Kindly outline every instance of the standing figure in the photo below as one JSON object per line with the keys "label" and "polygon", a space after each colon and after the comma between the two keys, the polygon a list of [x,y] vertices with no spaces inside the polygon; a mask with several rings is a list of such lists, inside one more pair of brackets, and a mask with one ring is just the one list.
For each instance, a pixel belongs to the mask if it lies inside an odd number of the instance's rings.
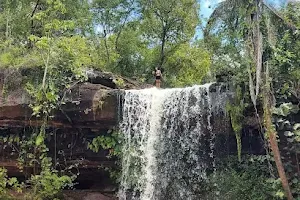
{"label": "standing figure", "polygon": [[160,68],[156,67],[155,70],[154,72],[153,70],[153,73],[155,77],[155,85],[158,89],[159,87],[160,89],[161,83],[162,72]]}

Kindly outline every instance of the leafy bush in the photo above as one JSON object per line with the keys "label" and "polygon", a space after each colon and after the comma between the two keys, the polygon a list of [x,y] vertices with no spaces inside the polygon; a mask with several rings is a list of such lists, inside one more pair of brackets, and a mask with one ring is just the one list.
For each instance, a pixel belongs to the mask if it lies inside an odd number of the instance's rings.
{"label": "leafy bush", "polygon": [[280,181],[278,186],[274,181],[270,185],[268,170],[265,163],[262,163],[266,161],[260,156],[250,160],[244,158],[244,159],[241,163],[237,162],[235,157],[230,157],[225,164],[214,173],[209,176],[208,184],[206,190],[209,192],[205,195],[206,199],[214,199],[217,197],[222,200],[267,200],[278,199],[279,193],[276,194],[276,190],[280,187]]}
{"label": "leafy bush", "polygon": [[30,180],[28,181],[31,185],[33,190],[32,196],[33,194],[34,199],[49,200],[55,199],[57,196],[64,188],[73,186],[73,182],[76,177],[69,176],[63,175],[59,175],[57,171],[52,169],[51,168],[51,164],[52,165],[49,159],[50,158],[44,158],[41,165],[42,169],[41,173],[38,175],[32,175]]}
{"label": "leafy bush", "polygon": [[121,169],[119,160],[122,153],[122,140],[123,140],[122,136],[119,132],[115,131],[111,132],[111,131],[112,130],[108,131],[107,135],[102,135],[94,138],[91,143],[88,144],[88,148],[94,152],[100,152],[98,151],[102,149],[104,150],[108,150],[108,153],[107,158],[115,160],[115,162],[116,166],[110,167],[104,167],[100,166],[100,167],[109,172],[110,176],[114,181],[119,182],[119,181],[121,174],[120,167]]}
{"label": "leafy bush", "polygon": [[0,200],[5,200],[12,199],[8,191],[9,191],[9,188],[11,188],[17,192],[19,193],[22,192],[22,186],[24,185],[19,184],[17,179],[15,177],[11,178],[8,178],[7,174],[7,170],[3,168],[0,168]]}

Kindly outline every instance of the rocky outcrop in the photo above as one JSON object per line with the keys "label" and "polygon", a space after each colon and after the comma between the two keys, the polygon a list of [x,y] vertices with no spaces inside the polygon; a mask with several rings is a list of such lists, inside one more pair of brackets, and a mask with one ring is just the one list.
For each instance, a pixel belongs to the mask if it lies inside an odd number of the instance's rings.
{"label": "rocky outcrop", "polygon": [[[109,73],[91,70],[87,70],[88,81],[76,84],[66,93],[65,102],[54,114],[54,118],[48,122],[47,133],[47,145],[49,149],[49,155],[57,160],[69,166],[74,165],[78,166],[80,174],[77,180],[78,184],[75,186],[79,189],[105,189],[110,186],[110,190],[114,190],[112,182],[107,171],[99,170],[100,166],[103,167],[113,166],[115,161],[107,159],[107,150],[101,150],[97,153],[88,149],[88,144],[96,137],[100,135],[104,135],[116,127],[119,113],[119,99],[123,89],[127,89],[151,87],[151,85],[141,84],[133,80],[114,75]],[[7,69],[0,69],[0,137],[19,136],[21,139],[25,134],[30,134],[34,128],[41,125],[41,120],[32,116],[32,111],[30,107],[31,99],[27,92],[23,89],[25,85],[24,81],[29,76],[34,76],[34,70],[26,69],[19,70]],[[0,141],[0,166],[7,168],[9,176],[16,176],[22,178],[28,176],[33,170],[29,167],[25,167],[23,171],[20,171],[17,164],[18,153],[16,149]],[[100,198],[99,194],[93,195],[87,199]],[[102,199],[108,199],[103,196]]]}
{"label": "rocky outcrop", "polygon": [[[48,126],[59,128],[95,128],[99,129],[112,127],[116,124],[118,103],[118,95],[116,91],[103,89],[101,85],[97,85],[88,83],[83,83],[72,89],[72,93],[68,98],[67,102],[55,114],[53,120],[49,121]],[[37,126],[41,124],[40,120],[32,116],[32,112],[29,106],[30,100],[26,92],[22,91],[19,93],[9,93],[6,97],[0,96],[0,127],[16,127]]]}
{"label": "rocky outcrop", "polygon": [[[48,127],[65,128],[83,128],[102,129],[111,128],[116,125],[118,117],[118,109],[120,90],[125,89],[140,88],[151,87],[148,85],[139,83],[135,81],[124,78],[108,73],[91,70],[87,70],[88,82],[78,84],[68,91],[66,97],[66,104],[56,111],[53,120],[48,123]],[[41,124],[41,120],[32,117],[32,112],[29,106],[30,102],[30,97],[24,89],[24,83],[22,83],[22,77],[31,72],[24,70],[0,70],[0,127],[16,127],[37,126]],[[9,89],[6,85],[6,82],[9,82]]]}

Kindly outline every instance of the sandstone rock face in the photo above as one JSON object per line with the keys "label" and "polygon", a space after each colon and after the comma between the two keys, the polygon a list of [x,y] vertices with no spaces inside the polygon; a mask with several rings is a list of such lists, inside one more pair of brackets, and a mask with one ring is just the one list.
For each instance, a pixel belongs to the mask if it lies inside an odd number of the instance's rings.
{"label": "sandstone rock face", "polygon": [[[54,114],[54,118],[48,122],[47,133],[47,145],[49,149],[49,156],[56,159],[58,163],[64,162],[68,165],[78,165],[80,173],[77,181],[79,189],[90,189],[88,188],[104,189],[113,184],[109,177],[109,173],[103,170],[99,170],[99,166],[105,167],[114,165],[115,160],[107,160],[107,150],[101,150],[97,153],[89,150],[88,145],[95,137],[106,134],[117,126],[120,96],[122,93],[123,88],[138,88],[149,87],[149,85],[139,85],[137,82],[107,73],[87,70],[88,82],[77,84],[66,93],[65,104],[58,110]],[[0,137],[7,137],[16,135],[21,138],[25,135],[31,133],[34,127],[41,125],[40,119],[33,117],[30,106],[31,98],[24,89],[26,74],[31,73],[26,69],[22,70],[0,69]],[[18,169],[17,164],[18,153],[14,148],[0,141],[0,152],[2,156],[0,159],[0,166],[5,167],[8,171],[8,175],[20,177],[28,176],[33,170],[29,167],[25,168],[22,172]],[[118,85],[118,80],[122,85]],[[96,198],[100,199],[99,194]],[[60,155],[58,152],[64,152]],[[106,199],[102,196],[101,199]]]}
{"label": "sandstone rock face", "polygon": [[[119,94],[120,94],[121,87],[128,89],[149,87],[149,85],[142,85],[134,81],[113,75],[109,73],[99,72],[100,71],[87,70],[88,82],[78,84],[68,91],[66,97],[66,104],[61,107],[54,115],[55,116],[53,120],[48,123],[49,127],[66,128],[94,128],[96,129],[111,128],[116,125],[118,117]],[[0,70],[0,127],[14,127],[37,126],[41,124],[40,120],[32,117],[32,112],[29,106],[30,102],[30,97],[24,89],[24,83],[22,83],[22,74],[27,73],[20,70]],[[119,82],[123,83],[120,85],[116,84]],[[7,82],[10,83],[8,89]]]}
{"label": "sandstone rock face", "polygon": [[[54,119],[47,124],[52,127],[63,128],[110,128],[116,125],[117,115],[116,108],[118,108],[117,96],[117,92],[113,90],[109,90],[101,89],[101,86],[88,83],[84,83],[71,90],[73,96],[69,96],[66,104],[62,106],[61,110],[57,111],[54,116]],[[30,100],[26,92],[22,91],[19,93],[9,93],[6,97],[0,96],[0,127],[14,127],[37,126],[41,124],[40,120],[32,117],[32,112],[29,106]]]}

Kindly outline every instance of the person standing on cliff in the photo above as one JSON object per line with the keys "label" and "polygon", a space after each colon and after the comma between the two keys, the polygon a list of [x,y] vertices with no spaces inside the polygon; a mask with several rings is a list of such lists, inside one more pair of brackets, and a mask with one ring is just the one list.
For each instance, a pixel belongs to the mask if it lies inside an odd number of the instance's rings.
{"label": "person standing on cliff", "polygon": [[155,86],[158,88],[162,87],[161,86],[161,82],[162,72],[160,68],[158,66],[157,68],[156,66],[155,71],[153,71],[153,75],[155,76]]}

